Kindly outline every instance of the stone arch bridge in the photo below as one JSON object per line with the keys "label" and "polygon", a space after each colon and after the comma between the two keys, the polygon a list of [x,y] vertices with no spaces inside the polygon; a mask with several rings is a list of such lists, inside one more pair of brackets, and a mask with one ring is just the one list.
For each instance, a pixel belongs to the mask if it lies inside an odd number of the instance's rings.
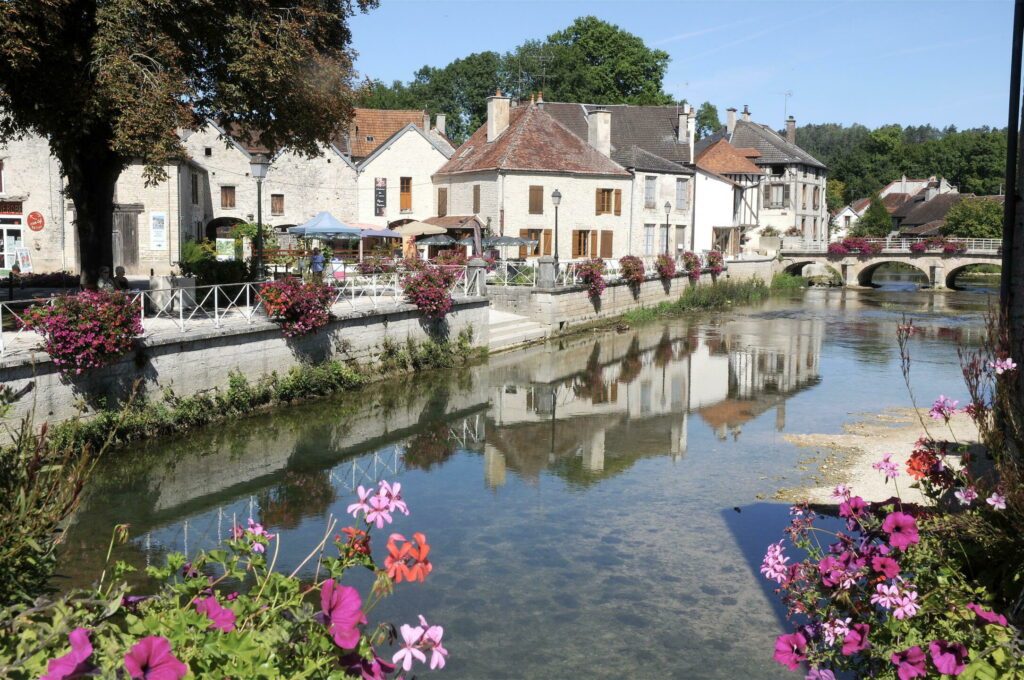
{"label": "stone arch bridge", "polygon": [[911,250],[910,245],[926,239],[866,239],[870,243],[881,246],[880,252],[869,254],[830,255],[827,251],[828,243],[786,238],[783,243],[781,253],[781,268],[788,273],[799,274],[807,264],[823,264],[839,272],[844,286],[871,287],[874,272],[884,264],[897,263],[913,266],[924,274],[932,288],[957,289],[956,278],[969,266],[982,264],[1001,265],[1001,242],[997,239],[961,239],[957,242],[966,246],[966,251],[948,254],[935,249],[918,253]]}

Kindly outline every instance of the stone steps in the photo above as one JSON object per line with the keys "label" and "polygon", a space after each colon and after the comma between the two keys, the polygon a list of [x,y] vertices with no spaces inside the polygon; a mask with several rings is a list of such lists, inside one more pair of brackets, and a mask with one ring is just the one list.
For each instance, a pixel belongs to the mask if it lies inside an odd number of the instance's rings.
{"label": "stone steps", "polygon": [[546,328],[528,318],[503,312],[497,314],[492,310],[490,320],[488,349],[492,352],[505,350],[526,343],[542,339],[546,336]]}

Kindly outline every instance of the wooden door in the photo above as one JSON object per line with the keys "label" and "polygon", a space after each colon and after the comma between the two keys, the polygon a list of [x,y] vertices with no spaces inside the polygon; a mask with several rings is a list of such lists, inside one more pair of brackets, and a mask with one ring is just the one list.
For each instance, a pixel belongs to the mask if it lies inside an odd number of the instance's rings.
{"label": "wooden door", "polygon": [[613,232],[609,230],[602,230],[601,232],[600,257],[604,259],[611,259],[613,255]]}
{"label": "wooden door", "polygon": [[127,273],[137,273],[139,259],[138,222],[138,212],[115,212],[113,216],[113,236],[114,266],[124,266]]}

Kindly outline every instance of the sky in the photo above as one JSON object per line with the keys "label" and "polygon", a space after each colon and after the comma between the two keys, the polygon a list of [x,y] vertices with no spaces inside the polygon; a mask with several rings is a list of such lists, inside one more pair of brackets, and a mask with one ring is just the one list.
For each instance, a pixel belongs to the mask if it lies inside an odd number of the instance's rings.
{"label": "sky", "polygon": [[353,46],[359,54],[356,65],[361,75],[386,81],[407,80],[422,65],[443,66],[457,58],[479,51],[507,52],[528,39],[540,39],[569,25],[576,17],[591,14],[641,37],[648,46],[666,50],[672,58],[663,85],[668,93],[696,104],[708,100],[717,106],[723,121],[727,107],[748,105],[755,120],[781,127],[787,111],[801,123],[861,123],[873,128],[887,123],[1005,127],[1013,4],[1010,0],[801,0],[745,2],[726,0],[380,0],[379,8],[352,18]]}

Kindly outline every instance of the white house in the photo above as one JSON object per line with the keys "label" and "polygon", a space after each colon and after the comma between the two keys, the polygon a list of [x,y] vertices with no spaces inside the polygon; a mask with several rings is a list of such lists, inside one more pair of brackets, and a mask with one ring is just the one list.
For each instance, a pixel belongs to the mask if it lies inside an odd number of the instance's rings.
{"label": "white house", "polygon": [[728,257],[737,257],[745,244],[748,249],[756,249],[762,227],[760,220],[760,185],[763,175],[761,169],[750,160],[760,155],[753,149],[738,150],[722,137],[702,147],[696,158],[696,168],[705,176],[697,180],[695,208],[695,234],[699,235],[701,247],[697,247],[696,239],[691,250],[698,252],[711,248],[718,250]]}

